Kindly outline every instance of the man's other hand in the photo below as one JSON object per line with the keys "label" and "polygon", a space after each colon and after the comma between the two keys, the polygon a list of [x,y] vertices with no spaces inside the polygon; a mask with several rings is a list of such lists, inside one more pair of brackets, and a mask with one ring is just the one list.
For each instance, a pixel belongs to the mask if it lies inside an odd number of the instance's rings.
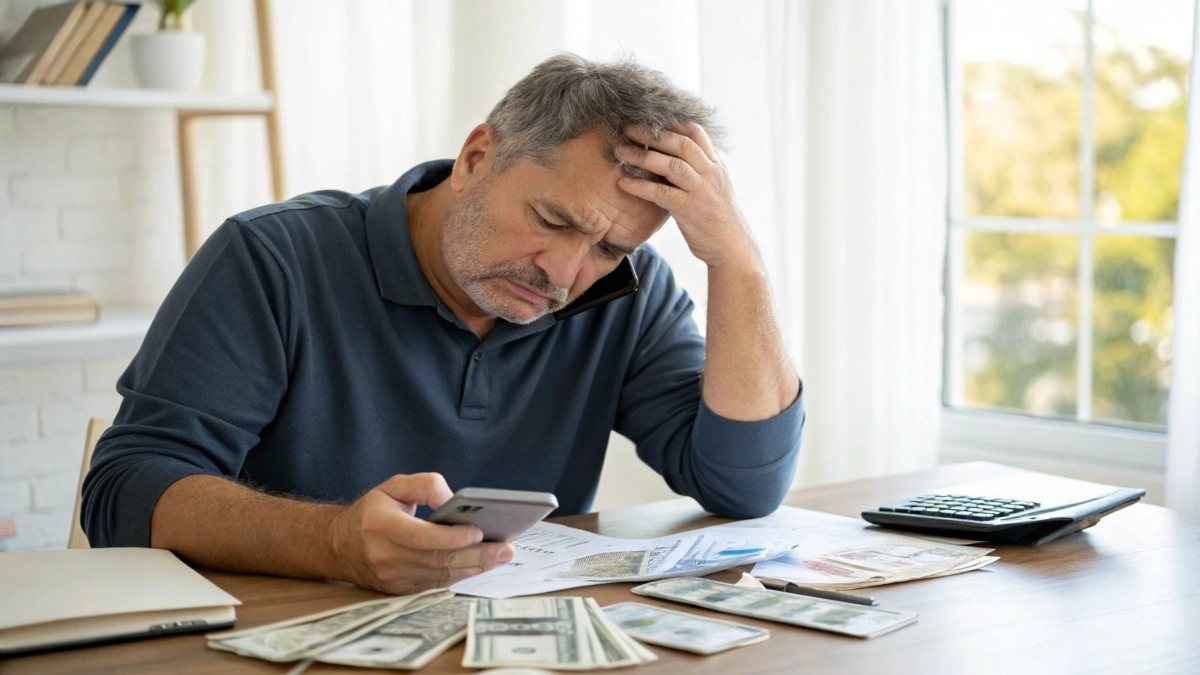
{"label": "man's other hand", "polygon": [[369,491],[334,516],[329,525],[335,568],[342,571],[341,578],[363,587],[393,594],[407,594],[431,588],[448,586],[458,580],[487,571],[512,559],[514,551],[510,544],[502,542],[482,542],[483,532],[473,525],[439,525],[422,520],[413,515],[418,505],[427,505],[436,508],[451,498],[452,492],[443,477],[436,472],[408,475],[397,475]]}
{"label": "man's other hand", "polygon": [[655,138],[642,126],[629,127],[626,132],[631,142],[616,147],[616,155],[620,160],[666,179],[667,183],[625,176],[618,181],[619,187],[632,195],[652,202],[671,213],[693,255],[712,268],[730,261],[757,263],[757,253],[748,229],[736,204],[730,178],[710,139],[698,124],[678,124]]}

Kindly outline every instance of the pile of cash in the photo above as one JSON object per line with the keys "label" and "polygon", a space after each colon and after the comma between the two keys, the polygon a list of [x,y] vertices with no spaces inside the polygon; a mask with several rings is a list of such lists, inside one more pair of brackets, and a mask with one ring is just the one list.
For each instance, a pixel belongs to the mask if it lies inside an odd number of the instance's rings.
{"label": "pile of cash", "polygon": [[863,638],[876,637],[916,622],[918,616],[914,613],[802,596],[779,591],[754,589],[693,577],[678,577],[643,584],[632,589],[635,594],[697,606],[712,610]]}
{"label": "pile of cash", "polygon": [[639,665],[655,661],[657,657],[622,631],[589,597],[549,597],[493,600],[456,597],[449,589],[437,589],[414,595],[365,602],[250,629],[208,634],[208,647],[275,662],[327,663],[362,667],[417,670],[466,636],[467,646],[463,667],[525,666],[561,670],[587,670]]}
{"label": "pile of cash", "polygon": [[593,599],[577,597],[528,597],[509,599],[476,599],[471,604],[463,666],[479,668],[508,667],[533,667],[554,670],[594,670],[639,665],[655,661],[658,657],[630,637],[608,618]]}
{"label": "pile of cash", "polygon": [[704,655],[714,654],[726,650],[767,640],[771,634],[765,629],[733,622],[703,617],[636,602],[624,602],[604,607],[605,614],[614,621],[632,637],[640,641]]}
{"label": "pile of cash", "polygon": [[436,589],[419,594],[366,602],[250,629],[210,634],[206,636],[210,648],[277,662],[311,661],[376,668],[418,669],[459,641],[465,634],[471,600],[455,597],[448,589]]}

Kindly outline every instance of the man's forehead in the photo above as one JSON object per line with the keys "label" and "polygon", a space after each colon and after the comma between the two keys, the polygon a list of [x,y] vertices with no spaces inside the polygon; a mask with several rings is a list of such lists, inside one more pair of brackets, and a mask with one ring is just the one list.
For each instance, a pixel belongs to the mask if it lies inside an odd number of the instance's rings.
{"label": "man's forehead", "polygon": [[626,254],[630,254],[650,236],[657,227],[652,224],[648,227],[620,213],[605,213],[592,209],[584,209],[592,215],[576,216],[572,210],[552,200],[539,200],[537,206],[551,217],[556,223],[569,226],[587,235],[594,235],[604,231],[603,240],[610,246]]}
{"label": "man's forehead", "polygon": [[581,229],[588,231],[600,224],[594,222],[599,217],[619,231],[622,238],[635,240],[639,244],[655,232],[666,220],[667,212],[651,202],[633,196],[619,187],[618,180],[625,175],[613,158],[606,155],[602,135],[597,131],[583,134],[563,144],[545,164],[529,161],[530,165],[536,166],[539,180],[529,186],[535,199],[548,209],[554,208],[567,224],[582,225]]}

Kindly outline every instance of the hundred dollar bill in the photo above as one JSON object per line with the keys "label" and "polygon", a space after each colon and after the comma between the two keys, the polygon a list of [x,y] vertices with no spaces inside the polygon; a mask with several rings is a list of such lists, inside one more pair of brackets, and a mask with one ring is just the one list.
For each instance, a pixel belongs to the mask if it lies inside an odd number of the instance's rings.
{"label": "hundred dollar bill", "polygon": [[657,660],[657,656],[631,638],[605,614],[593,598],[584,598],[585,607],[599,642],[599,650],[596,655],[596,668],[612,668],[646,664]]}
{"label": "hundred dollar bill", "polygon": [[364,667],[414,670],[422,667],[465,636],[471,600],[463,598],[447,598],[411,612],[396,616],[362,636],[341,646],[321,653],[315,657],[319,662]]}
{"label": "hundred dollar bill", "polygon": [[342,633],[291,655],[293,659],[306,658],[313,658],[357,640],[399,617],[413,613],[453,597],[453,593],[447,589],[438,589],[413,596],[406,596],[410,600],[400,605],[396,611]]}
{"label": "hundred dollar bill", "polygon": [[466,649],[462,663],[464,667],[485,668],[510,666],[541,667],[550,669],[579,670],[595,668],[597,659],[593,656],[591,625],[582,599],[577,597],[528,597],[499,600],[491,599],[474,599],[469,615]]}
{"label": "hundred dollar bill", "polygon": [[830,600],[811,598],[778,591],[751,589],[694,577],[678,577],[643,584],[632,589],[634,593],[699,606],[718,611],[864,638],[879,636],[915,622],[918,618],[915,613],[884,609]]}
{"label": "hundred dollar bill", "polygon": [[899,574],[907,577],[939,574],[984,556],[991,550],[956,545],[929,543],[917,544],[893,542],[848,548],[824,555],[828,560],[887,574]]}
{"label": "hundred dollar bill", "polygon": [[603,612],[625,632],[637,640],[700,654],[707,655],[767,640],[771,634],[767,630],[738,623],[701,617],[686,613],[634,602],[625,602],[605,607]]}
{"label": "hundred dollar bill", "polygon": [[215,633],[206,635],[208,647],[277,662],[290,662],[334,646],[402,611],[405,607],[426,597],[450,594],[447,589],[435,589],[415,595],[369,601],[244,630]]}

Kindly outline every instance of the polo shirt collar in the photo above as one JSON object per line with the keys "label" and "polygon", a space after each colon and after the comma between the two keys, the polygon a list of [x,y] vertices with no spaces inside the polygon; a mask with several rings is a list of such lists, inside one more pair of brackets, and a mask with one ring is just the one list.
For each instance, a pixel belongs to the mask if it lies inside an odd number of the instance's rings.
{"label": "polo shirt collar", "polygon": [[366,234],[368,250],[381,296],[390,301],[405,305],[438,307],[439,303],[432,288],[424,277],[417,261],[410,235],[406,207],[406,198],[409,193],[422,191],[433,187],[448,176],[454,161],[446,159],[426,162],[418,165],[405,173],[391,185],[385,188],[372,199],[366,215]]}

